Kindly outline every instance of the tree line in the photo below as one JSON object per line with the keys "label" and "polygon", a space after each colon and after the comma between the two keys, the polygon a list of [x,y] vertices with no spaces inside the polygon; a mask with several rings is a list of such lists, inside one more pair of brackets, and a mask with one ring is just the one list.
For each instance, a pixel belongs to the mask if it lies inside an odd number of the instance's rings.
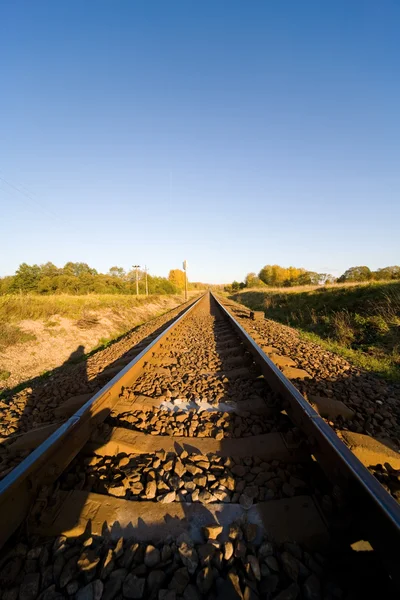
{"label": "tree line", "polygon": [[233,291],[246,288],[263,287],[287,287],[309,285],[324,285],[330,283],[361,282],[370,281],[387,281],[400,279],[400,266],[395,266],[380,268],[374,271],[365,266],[352,267],[346,270],[340,277],[336,278],[332,275],[327,273],[318,273],[301,268],[291,267],[286,268],[278,265],[265,265],[258,273],[252,272],[248,273],[243,282],[234,281],[229,285],[225,287],[226,291]]}
{"label": "tree line", "polygon": [[[89,293],[108,294],[136,294],[136,269],[125,271],[122,267],[114,266],[105,274],[99,272],[84,262],[67,262],[64,267],[58,268],[51,261],[41,265],[22,263],[17,270],[14,275],[0,278],[0,295],[22,293],[35,293],[47,295],[63,293],[76,295]],[[168,278],[147,274],[147,284],[149,294],[178,294],[184,289],[184,272],[178,269],[170,270]],[[144,271],[138,269],[139,289],[140,294],[145,294],[145,281],[146,275]],[[191,283],[189,289],[197,289],[204,284],[196,283]]]}

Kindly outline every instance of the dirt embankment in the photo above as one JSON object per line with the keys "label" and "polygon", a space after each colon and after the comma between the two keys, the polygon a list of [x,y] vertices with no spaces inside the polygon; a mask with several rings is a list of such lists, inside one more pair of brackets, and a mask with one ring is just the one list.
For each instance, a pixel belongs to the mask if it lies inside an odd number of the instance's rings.
{"label": "dirt embankment", "polygon": [[25,319],[18,322],[18,327],[26,336],[27,341],[14,344],[0,350],[0,370],[4,375],[5,379],[0,379],[0,390],[14,387],[20,383],[58,367],[68,361],[77,362],[82,356],[95,348],[124,333],[136,326],[177,306],[182,302],[182,298],[178,296],[160,296],[154,300],[150,299],[148,303],[137,306],[128,307],[124,305],[117,309],[104,307],[85,311],[80,318],[71,318],[55,314],[46,319]]}

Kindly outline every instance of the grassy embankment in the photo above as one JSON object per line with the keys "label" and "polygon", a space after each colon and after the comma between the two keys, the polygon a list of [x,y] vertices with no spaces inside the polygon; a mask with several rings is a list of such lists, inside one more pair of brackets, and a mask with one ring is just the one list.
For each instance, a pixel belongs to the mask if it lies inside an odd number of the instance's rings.
{"label": "grassy embankment", "polygon": [[[108,338],[101,338],[98,343],[98,348],[108,344],[112,339],[117,338],[135,326],[157,314],[161,314],[171,308],[171,304],[177,305],[183,301],[181,297],[165,295],[135,296],[130,295],[102,294],[90,294],[79,296],[65,294],[44,296],[44,295],[29,294],[27,295],[10,295],[0,296],[0,353],[6,352],[11,346],[37,340],[34,333],[25,331],[21,322],[29,320],[42,322],[46,331],[55,335],[63,335],[64,330],[58,327],[60,318],[65,318],[78,327],[85,330],[95,327],[104,314],[114,324],[112,336]],[[0,364],[0,380],[7,380],[10,375],[10,371]]]}
{"label": "grassy embankment", "polygon": [[393,381],[400,381],[400,282],[374,283],[367,284],[335,285],[323,287],[279,288],[244,290],[229,297],[254,310],[265,310],[266,317],[299,329],[302,337],[317,342],[326,348],[343,356],[355,365]]}

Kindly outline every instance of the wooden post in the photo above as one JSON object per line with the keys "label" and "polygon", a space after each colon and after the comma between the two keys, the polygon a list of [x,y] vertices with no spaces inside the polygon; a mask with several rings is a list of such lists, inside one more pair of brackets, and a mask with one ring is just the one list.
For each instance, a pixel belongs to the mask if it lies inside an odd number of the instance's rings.
{"label": "wooden post", "polygon": [[188,297],[188,289],[187,272],[187,262],[185,259],[183,262],[183,267],[185,275],[185,301],[187,301]]}
{"label": "wooden post", "polygon": [[133,265],[133,269],[134,267],[136,271],[136,295],[139,295],[138,280],[138,270],[140,266],[141,265]]}

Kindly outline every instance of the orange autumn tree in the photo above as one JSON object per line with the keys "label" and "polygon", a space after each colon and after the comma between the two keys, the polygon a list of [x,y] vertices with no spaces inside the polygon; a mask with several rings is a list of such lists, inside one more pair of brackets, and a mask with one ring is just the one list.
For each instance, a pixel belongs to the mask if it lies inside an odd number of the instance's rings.
{"label": "orange autumn tree", "polygon": [[170,270],[169,274],[168,279],[171,283],[181,290],[183,290],[185,286],[185,272],[179,269],[172,269],[174,270]]}
{"label": "orange autumn tree", "polygon": [[292,285],[305,273],[305,269],[292,267],[285,268],[278,265],[266,265],[259,272],[258,276],[266,285],[280,287],[278,286]]}

